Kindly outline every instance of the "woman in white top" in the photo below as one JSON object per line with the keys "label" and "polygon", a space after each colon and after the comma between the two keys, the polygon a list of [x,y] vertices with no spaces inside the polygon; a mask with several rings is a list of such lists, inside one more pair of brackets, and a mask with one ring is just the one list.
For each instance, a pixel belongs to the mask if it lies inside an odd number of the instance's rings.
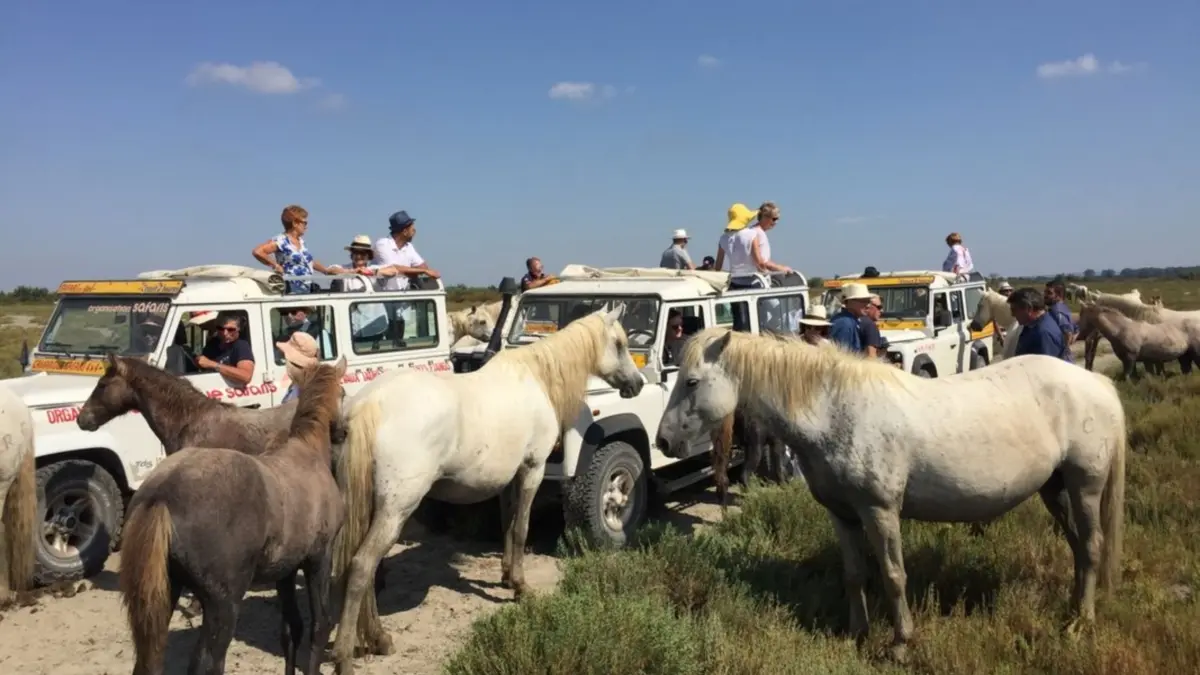
{"label": "woman in white top", "polygon": [[[350,264],[348,268],[340,265],[329,266],[328,271],[332,274],[356,274],[376,279],[377,286],[381,285],[383,281],[399,274],[399,269],[394,265],[381,266],[370,263],[375,252],[370,238],[365,235],[358,235],[353,239],[351,244],[345,248],[350,254]],[[382,334],[387,327],[388,322],[384,303],[359,303],[352,305],[351,324],[353,337],[361,339]],[[344,280],[346,291],[367,291],[364,281],[358,278]]]}
{"label": "woman in white top", "polygon": [[946,244],[950,247],[950,251],[943,265],[943,271],[963,276],[968,275],[975,270],[968,248],[963,245],[961,234],[954,232],[946,236]]}
{"label": "woman in white top", "polygon": [[754,276],[760,274],[781,273],[789,273],[793,271],[790,267],[771,261],[771,253],[768,232],[775,227],[780,217],[780,209],[772,202],[764,202],[759,209],[755,223],[737,231],[727,232],[721,239],[721,246],[716,263],[716,269],[721,270],[725,257],[730,261],[730,288],[746,288],[761,287],[761,282]]}

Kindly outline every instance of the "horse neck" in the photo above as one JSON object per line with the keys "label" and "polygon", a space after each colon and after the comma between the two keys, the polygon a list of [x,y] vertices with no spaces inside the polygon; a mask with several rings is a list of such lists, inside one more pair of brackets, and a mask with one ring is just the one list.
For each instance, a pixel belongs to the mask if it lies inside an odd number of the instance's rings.
{"label": "horse neck", "polygon": [[337,410],[333,399],[338,395],[338,391],[328,391],[333,385],[321,382],[311,382],[301,387],[296,409],[287,439],[274,454],[307,455],[315,459],[323,465],[328,465],[331,461],[331,441],[329,435],[330,427]]}
{"label": "horse neck", "polygon": [[[513,350],[506,350],[492,359],[496,362],[522,366],[536,378],[549,399],[561,424],[566,425],[573,423],[577,416],[579,406],[586,396],[588,378],[596,374],[595,364],[600,360],[600,342],[586,332],[598,329],[586,318],[572,323],[561,331],[547,337],[536,343]],[[604,330],[603,323],[598,330]]]}
{"label": "horse neck", "polygon": [[185,445],[184,436],[195,419],[221,407],[220,403],[209,398],[185,380],[138,361],[125,361],[129,374],[126,379],[134,395],[137,410],[141,412],[151,429],[164,445],[167,455],[177,451]]}
{"label": "horse neck", "polygon": [[1013,320],[1006,298],[1001,294],[989,291],[987,296],[988,300],[988,308],[991,315],[991,320],[1003,325],[1011,324]]}
{"label": "horse neck", "polygon": [[454,340],[456,341],[467,334],[467,321],[466,310],[461,310],[449,314]]}

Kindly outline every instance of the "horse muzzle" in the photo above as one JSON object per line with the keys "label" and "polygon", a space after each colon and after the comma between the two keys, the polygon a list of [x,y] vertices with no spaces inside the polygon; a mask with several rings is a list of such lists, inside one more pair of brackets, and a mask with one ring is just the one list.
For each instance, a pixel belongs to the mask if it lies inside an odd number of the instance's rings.
{"label": "horse muzzle", "polygon": [[89,432],[95,432],[101,426],[96,419],[94,414],[89,411],[81,411],[76,419],[77,425],[81,430]]}
{"label": "horse muzzle", "polygon": [[639,372],[639,378],[633,382],[621,385],[618,389],[620,397],[624,399],[629,399],[634,398],[639,395],[645,383]]}
{"label": "horse muzzle", "polygon": [[983,330],[983,326],[976,320],[972,320],[969,327],[972,332],[978,332]]}

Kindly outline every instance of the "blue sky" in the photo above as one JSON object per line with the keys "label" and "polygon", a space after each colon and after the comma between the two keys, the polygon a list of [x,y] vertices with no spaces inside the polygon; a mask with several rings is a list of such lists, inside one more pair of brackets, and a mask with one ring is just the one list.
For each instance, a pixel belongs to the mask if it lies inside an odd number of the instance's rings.
{"label": "blue sky", "polygon": [[962,232],[980,270],[1007,274],[1200,263],[1200,39],[1200,6],[1193,2],[776,1],[731,3],[704,0],[444,2],[202,2],[12,2],[0,27],[0,288],[206,263],[254,264],[249,250],[279,231],[279,211],[295,202],[311,211],[309,245],[325,263],[336,261],[354,234],[384,235],[388,214],[403,207],[418,219],[418,249],[452,283],[485,284],[522,272],[523,258],[538,254],[553,271],[566,264],[655,265],[674,227],[688,228],[696,257],[714,251],[728,205],[775,200],[784,214],[772,237],[774,258],[813,275],[938,266],[948,231]]}

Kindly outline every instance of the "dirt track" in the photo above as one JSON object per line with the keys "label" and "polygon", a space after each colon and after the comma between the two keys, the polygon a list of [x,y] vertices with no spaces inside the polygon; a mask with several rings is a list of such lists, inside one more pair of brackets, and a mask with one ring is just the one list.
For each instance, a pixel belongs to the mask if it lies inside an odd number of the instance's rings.
{"label": "dirt track", "polygon": [[[384,564],[388,584],[379,602],[385,625],[393,634],[397,652],[389,657],[359,658],[357,672],[369,674],[433,675],[460,641],[476,618],[511,601],[512,592],[499,586],[499,545],[465,542],[444,536],[425,536],[419,543],[409,542],[396,546]],[[59,597],[43,596],[35,605],[0,611],[0,672],[24,675],[123,675],[132,671],[134,654],[115,581],[120,556],[114,556],[103,573],[81,584],[86,590],[71,595],[77,584]],[[283,667],[279,644],[279,614],[272,591],[253,592],[244,604],[237,631],[226,662],[227,673],[277,675]],[[526,557],[527,579],[538,592],[551,591],[561,575],[556,559],[545,553],[552,552],[555,532],[543,532]],[[711,503],[710,493],[695,491],[681,495],[687,502],[673,502],[657,515],[686,529],[719,518],[719,509]],[[172,622],[167,673],[184,673],[196,632],[179,611]],[[307,607],[307,596],[300,594],[301,607]],[[326,664],[322,672],[332,673],[332,664]]]}

